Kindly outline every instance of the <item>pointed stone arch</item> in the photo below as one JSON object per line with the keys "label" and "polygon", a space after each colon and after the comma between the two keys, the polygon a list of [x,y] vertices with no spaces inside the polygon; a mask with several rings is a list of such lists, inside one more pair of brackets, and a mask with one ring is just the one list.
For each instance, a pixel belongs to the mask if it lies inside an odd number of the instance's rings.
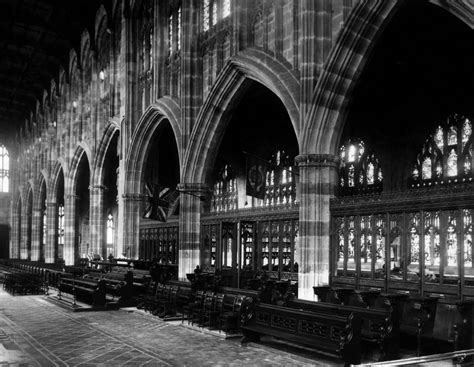
{"label": "pointed stone arch", "polygon": [[43,217],[43,212],[47,204],[47,188],[48,184],[46,171],[42,170],[38,175],[36,181],[34,196],[33,209],[32,227],[31,250],[31,261],[37,261],[44,260],[44,250],[42,241]]}
{"label": "pointed stone arch", "polygon": [[112,140],[117,133],[121,134],[120,133],[120,127],[118,123],[114,120],[110,120],[105,129],[97,149],[92,167],[92,171],[93,173],[91,181],[93,185],[103,185],[103,171],[105,158]]}
{"label": "pointed stone arch", "polygon": [[[296,136],[299,141],[300,133],[300,84],[297,76],[282,62],[259,50],[249,49],[228,60],[218,77],[199,112],[190,137],[184,160],[181,184],[181,191],[199,193],[207,190],[205,181],[210,177],[213,167],[212,163],[217,153],[218,143],[222,138],[231,119],[233,110],[249,88],[256,82],[264,86],[277,96],[283,105],[287,112]],[[179,235],[180,241],[179,266],[179,278],[185,278],[187,273],[192,272],[196,262],[200,259],[199,245],[200,241],[200,229],[201,201],[195,200],[197,195],[184,195],[180,198],[180,212]],[[298,150],[300,150],[300,144],[298,140]]]}
{"label": "pointed stone arch", "polygon": [[197,117],[196,123],[193,128],[184,160],[183,182],[204,183],[207,174],[206,170],[209,166],[208,162],[215,152],[215,144],[210,144],[215,138],[223,133],[230,117],[229,112],[240,95],[245,92],[249,81],[255,81],[270,89],[281,101],[287,111],[297,137],[300,137],[300,118],[299,114],[300,94],[300,83],[294,72],[287,68],[285,64],[262,51],[254,49],[248,49],[228,61],[219,75],[201,109]]}
{"label": "pointed stone arch", "polygon": [[91,149],[88,144],[84,142],[80,142],[76,148],[70,163],[69,167],[68,181],[69,185],[67,185],[66,193],[73,195],[75,191],[76,187],[78,170],[82,159],[84,154],[87,160],[89,172],[92,174],[93,170],[91,157],[92,157]]}
{"label": "pointed stone arch", "polygon": [[[112,150],[119,143],[120,135],[120,128],[117,121],[113,120],[108,123],[103,134],[96,153],[93,165],[93,171],[91,175],[90,196],[90,221],[95,226],[94,230],[90,234],[90,248],[87,250],[100,254],[105,258],[107,257],[106,229],[107,209],[112,209],[116,215],[118,210],[116,199],[114,200],[118,194],[118,178],[113,182],[114,174],[118,174],[119,162],[117,157],[117,166],[110,166]],[[113,247],[117,247],[117,241],[116,240]],[[117,254],[122,252],[113,250]]]}
{"label": "pointed stone arch", "polygon": [[10,243],[10,250],[9,257],[12,259],[20,259],[21,235],[21,228],[22,206],[22,191],[20,187],[19,189],[15,191],[13,195],[12,206],[11,236]]}
{"label": "pointed stone arch", "polygon": [[177,101],[170,97],[163,97],[153,104],[149,106],[140,119],[131,140],[131,142],[125,162],[123,204],[124,202],[123,227],[123,247],[127,246],[131,249],[129,254],[132,258],[138,256],[139,225],[141,216],[142,203],[145,196],[143,192],[145,169],[145,161],[154,136],[156,131],[167,121],[170,125],[175,138],[178,152],[178,158],[180,169],[182,165],[183,150],[182,145],[182,133],[180,121],[181,117],[181,110]]}
{"label": "pointed stone arch", "polygon": [[[77,147],[71,161],[68,180],[69,185],[65,189],[65,202],[64,227],[65,231],[64,248],[64,258],[66,265],[73,265],[85,250],[81,247],[86,245],[88,238],[84,239],[80,236],[80,225],[79,220],[83,218],[80,214],[80,210],[85,207],[90,211],[90,192],[89,194],[90,179],[92,175],[91,158],[92,157],[90,148],[85,142],[81,142]],[[89,179],[86,185],[87,192],[85,193],[88,205],[84,204],[77,192],[80,187],[80,178],[79,176],[82,163],[85,158],[86,161]],[[88,230],[88,223],[84,233],[88,236],[90,232]],[[85,183],[81,180],[81,185]]]}
{"label": "pointed stone arch", "polygon": [[125,192],[138,194],[141,193],[141,186],[144,173],[143,169],[149,146],[154,133],[163,121],[168,121],[173,131],[178,149],[178,154],[181,168],[182,166],[182,157],[183,151],[181,138],[182,134],[180,121],[181,117],[181,110],[176,100],[170,97],[163,97],[155,103],[150,105],[139,120],[138,125],[133,136],[125,166]]}
{"label": "pointed stone arch", "polygon": [[26,260],[31,260],[31,248],[32,226],[33,205],[34,201],[34,184],[33,179],[29,179],[23,189],[24,196],[25,200],[21,203],[23,204],[22,209],[21,226],[22,228],[21,233],[20,254],[20,258]]}
{"label": "pointed stone arch", "polygon": [[108,15],[106,10],[103,4],[101,4],[96,13],[95,20],[95,28],[94,26],[95,34],[95,44],[98,45],[98,39],[100,36],[101,31],[105,28],[105,29],[109,28],[108,19]]}
{"label": "pointed stone arch", "polygon": [[[310,109],[306,118],[306,123],[302,135],[302,151],[311,154],[317,153],[335,155],[338,143],[343,128],[353,90],[366,64],[377,41],[403,2],[394,0],[384,1],[379,0],[374,2],[359,2],[352,10],[340,35],[328,58],[315,88]],[[470,28],[474,28],[474,11],[468,0],[460,1],[452,1],[428,0],[432,3],[443,8],[467,24]]]}
{"label": "pointed stone arch", "polygon": [[68,176],[67,162],[63,158],[59,158],[54,164],[52,168],[51,174],[50,185],[50,190],[48,190],[49,195],[48,200],[50,202],[56,202],[56,198],[58,187],[59,181],[58,183],[60,171],[62,172],[64,179],[64,186],[66,186],[66,179]]}
{"label": "pointed stone arch", "polygon": [[[305,122],[302,133],[301,155],[297,159],[300,175],[300,210],[299,257],[306,260],[300,268],[298,281],[299,287],[298,294],[301,299],[313,299],[312,285],[327,284],[329,275],[329,240],[330,219],[329,202],[334,193],[334,187],[337,183],[337,154],[338,144],[343,131],[354,89],[372,53],[373,48],[391,20],[404,3],[408,5],[409,1],[383,0],[370,1],[372,2],[361,1],[353,8],[330,53],[316,85],[307,115],[302,117]],[[431,1],[455,15],[460,12],[470,19],[472,28],[472,10],[464,0],[463,6],[452,1]]]}
{"label": "pointed stone arch", "polygon": [[[48,231],[45,252],[45,263],[53,263],[57,261],[63,261],[63,249],[58,247],[58,209],[60,204],[64,205],[65,201],[66,180],[68,176],[67,162],[64,159],[60,158],[54,164],[50,178],[50,182],[47,200],[47,223]],[[62,175],[63,181],[63,195],[62,200],[58,200],[60,184],[59,179]]]}

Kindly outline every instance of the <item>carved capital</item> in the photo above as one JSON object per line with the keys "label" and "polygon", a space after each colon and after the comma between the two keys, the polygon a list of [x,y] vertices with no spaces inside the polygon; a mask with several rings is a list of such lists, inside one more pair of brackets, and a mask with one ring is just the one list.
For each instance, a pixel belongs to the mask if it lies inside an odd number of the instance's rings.
{"label": "carved capital", "polygon": [[198,194],[207,194],[211,192],[209,188],[206,184],[196,183],[181,183],[177,185],[177,190],[181,192],[191,193]]}
{"label": "carved capital", "polygon": [[88,189],[89,189],[90,192],[101,192],[106,191],[109,189],[104,185],[90,185]]}
{"label": "carved capital", "polygon": [[295,157],[295,161],[298,167],[322,167],[320,168],[330,167],[337,168],[339,164],[339,157],[335,155],[327,154],[303,154]]}
{"label": "carved capital", "polygon": [[148,196],[144,194],[128,193],[124,193],[123,195],[122,193],[122,198],[127,201],[130,201],[143,202],[148,200]]}

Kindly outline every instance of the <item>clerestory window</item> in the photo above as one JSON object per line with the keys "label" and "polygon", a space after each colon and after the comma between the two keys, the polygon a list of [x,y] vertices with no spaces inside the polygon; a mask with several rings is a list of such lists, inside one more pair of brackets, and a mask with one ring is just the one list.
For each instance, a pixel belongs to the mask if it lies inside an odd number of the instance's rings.
{"label": "clerestory window", "polygon": [[340,164],[339,173],[339,185],[341,194],[355,194],[365,192],[376,192],[382,190],[383,180],[382,170],[377,156],[367,148],[363,140],[355,139],[349,139],[346,143],[342,145],[339,151]]}
{"label": "clerestory window", "polygon": [[413,167],[409,182],[411,187],[419,187],[460,182],[472,181],[473,176],[472,172],[473,158],[472,129],[472,123],[470,119],[464,116],[457,114],[453,114],[446,119],[446,121],[439,125],[431,135],[426,139]]}
{"label": "clerestory window", "polygon": [[0,145],[0,192],[4,192],[5,193],[9,192],[9,173],[10,175],[9,168],[9,155],[8,151],[4,145]]}

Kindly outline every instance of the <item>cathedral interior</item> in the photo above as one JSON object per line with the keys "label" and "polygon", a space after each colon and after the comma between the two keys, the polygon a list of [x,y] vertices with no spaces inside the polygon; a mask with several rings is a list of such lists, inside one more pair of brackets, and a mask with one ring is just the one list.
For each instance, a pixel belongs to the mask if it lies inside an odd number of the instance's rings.
{"label": "cathedral interior", "polygon": [[[473,259],[474,173],[474,52],[474,2],[463,0],[0,0],[0,282],[0,353],[0,364],[23,362],[29,365],[289,365],[426,365],[442,361],[456,365],[470,365],[474,357],[474,263]],[[118,348],[86,358],[87,346],[102,342]],[[54,348],[65,335],[76,335],[80,343],[68,338],[68,355]],[[8,345],[30,345],[15,357]],[[64,327],[72,321],[85,335]],[[55,325],[58,334],[48,334],[47,324]],[[29,348],[43,351],[39,360]],[[81,319],[75,311],[92,311]],[[120,342],[127,357],[119,357]],[[146,320],[147,334],[139,334]]]}

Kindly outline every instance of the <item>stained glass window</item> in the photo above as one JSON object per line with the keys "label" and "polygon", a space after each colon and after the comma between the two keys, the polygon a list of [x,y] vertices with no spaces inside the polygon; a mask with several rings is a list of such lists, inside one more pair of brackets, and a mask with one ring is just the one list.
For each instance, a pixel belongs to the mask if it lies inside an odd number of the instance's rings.
{"label": "stained glass window", "polygon": [[2,145],[4,144],[0,145],[0,192],[9,192],[9,155],[8,151],[4,145]]}
{"label": "stained glass window", "polygon": [[204,0],[203,7],[203,30],[205,31],[209,30],[210,26],[210,0]]}
{"label": "stained glass window", "polygon": [[457,167],[457,155],[455,151],[455,149],[451,149],[447,159],[447,175],[451,177],[457,176],[458,172]]}
{"label": "stained glass window", "polygon": [[43,210],[42,219],[42,244],[43,246],[46,245],[47,237],[47,213],[46,209]]}
{"label": "stained glass window", "polygon": [[64,205],[62,204],[60,204],[58,208],[58,245],[64,245]]}
{"label": "stained glass window", "polygon": [[111,213],[109,213],[107,219],[107,230],[106,241],[107,245],[113,245],[114,241],[114,221],[113,217]]}
{"label": "stained glass window", "polygon": [[423,179],[431,179],[432,175],[431,163],[431,159],[428,157],[423,161],[422,170],[422,175]]}
{"label": "stained glass window", "polygon": [[464,262],[466,273],[472,274],[473,260],[472,255],[473,257],[472,240],[472,215],[470,209],[463,209],[463,223],[464,245]]}
{"label": "stained glass window", "polygon": [[169,53],[171,55],[173,52],[174,31],[174,16],[172,13],[169,17],[168,37],[168,41]]}
{"label": "stained glass window", "polygon": [[177,50],[180,50],[181,48],[181,38],[182,28],[182,13],[181,8],[182,7],[178,8],[177,19]]}
{"label": "stained glass window", "polygon": [[274,153],[269,161],[269,169],[266,174],[264,199],[260,201],[257,205],[268,207],[286,205],[292,205],[296,203],[296,194],[295,173],[292,164],[293,158],[283,150],[279,150]]}
{"label": "stained glass window", "polygon": [[231,12],[231,0],[224,0],[223,5],[223,18],[225,18],[229,16]]}
{"label": "stained glass window", "polygon": [[213,26],[217,23],[218,17],[218,5],[216,0],[215,0],[211,2],[212,13],[211,22],[211,26]]}
{"label": "stained glass window", "polygon": [[473,150],[472,137],[472,123],[468,118],[457,114],[453,114],[447,118],[445,122],[438,126],[434,132],[425,142],[423,146],[422,151],[418,156],[410,177],[410,183],[411,187],[415,187],[428,186],[434,184],[442,184],[468,181],[472,181]]}
{"label": "stained glass window", "polygon": [[213,194],[211,205],[211,212],[219,212],[233,210],[237,209],[237,202],[238,198],[237,191],[237,180],[235,177],[231,166],[226,163],[220,171],[217,179],[214,185]]}
{"label": "stained glass window", "polygon": [[149,69],[152,69],[153,67],[153,27],[150,27],[149,32],[149,43],[148,47],[149,57]]}
{"label": "stained glass window", "polygon": [[439,149],[442,149],[444,145],[444,135],[443,130],[441,126],[439,126],[436,131],[434,138],[436,144]]}
{"label": "stained glass window", "polygon": [[339,149],[340,164],[339,171],[340,179],[339,177],[340,192],[343,194],[354,194],[362,192],[376,192],[382,190],[383,176],[379,161],[375,154],[368,149],[363,141],[356,139],[350,139]]}
{"label": "stained glass window", "polygon": [[469,140],[471,136],[472,132],[472,125],[470,121],[466,118],[463,124],[462,133],[462,138],[463,148]]}

